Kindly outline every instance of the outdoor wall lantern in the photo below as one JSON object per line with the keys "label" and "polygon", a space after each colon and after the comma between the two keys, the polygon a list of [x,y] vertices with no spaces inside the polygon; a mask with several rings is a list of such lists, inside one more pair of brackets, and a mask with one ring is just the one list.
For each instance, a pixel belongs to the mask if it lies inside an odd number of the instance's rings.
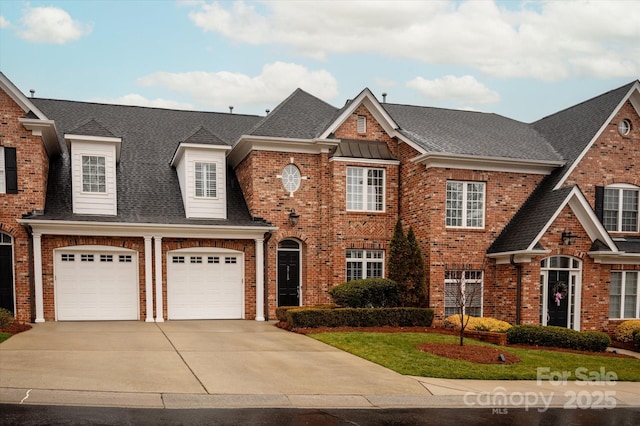
{"label": "outdoor wall lantern", "polygon": [[572,232],[570,231],[566,231],[566,230],[562,232],[562,240],[564,245],[570,245],[574,244],[577,237],[576,235],[572,234]]}
{"label": "outdoor wall lantern", "polygon": [[289,220],[291,226],[294,227],[297,225],[300,215],[296,213],[295,209],[293,208],[292,207],[288,216]]}

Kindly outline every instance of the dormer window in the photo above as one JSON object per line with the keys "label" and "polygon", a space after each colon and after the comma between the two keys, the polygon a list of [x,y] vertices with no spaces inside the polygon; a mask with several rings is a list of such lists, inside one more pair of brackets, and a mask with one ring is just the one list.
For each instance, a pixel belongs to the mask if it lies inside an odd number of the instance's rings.
{"label": "dormer window", "polygon": [[105,156],[82,156],[82,191],[88,193],[106,193],[106,177]]}
{"label": "dormer window", "polygon": [[357,118],[357,132],[361,134],[367,133],[366,132],[366,116],[360,115],[358,115]]}
{"label": "dormer window", "polygon": [[217,187],[216,164],[214,163],[195,162],[195,197],[213,198],[217,198]]}

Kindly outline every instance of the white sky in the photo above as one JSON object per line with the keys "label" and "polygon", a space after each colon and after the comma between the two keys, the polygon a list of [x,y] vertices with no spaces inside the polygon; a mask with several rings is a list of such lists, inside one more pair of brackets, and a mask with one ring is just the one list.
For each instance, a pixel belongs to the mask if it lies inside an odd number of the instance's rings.
{"label": "white sky", "polygon": [[221,1],[40,1],[0,0],[0,70],[26,93],[33,88],[40,97],[122,103],[163,107],[225,111],[233,104],[235,113],[263,114],[299,87],[338,107],[368,86],[380,100],[386,91],[388,102],[496,112],[523,121],[532,121],[576,103],[640,78],[640,1],[373,1]]}

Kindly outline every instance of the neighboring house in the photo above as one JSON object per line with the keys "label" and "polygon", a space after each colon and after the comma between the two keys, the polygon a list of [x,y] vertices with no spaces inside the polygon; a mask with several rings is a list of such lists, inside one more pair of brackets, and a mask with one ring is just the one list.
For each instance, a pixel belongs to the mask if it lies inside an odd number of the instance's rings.
{"label": "neighboring house", "polygon": [[20,320],[142,320],[243,318],[261,320],[274,317],[276,306],[326,304],[330,287],[350,279],[385,276],[389,245],[397,219],[414,228],[425,258],[430,303],[439,319],[455,311],[445,294],[445,287],[463,283],[466,289],[480,289],[483,297],[467,308],[470,314],[496,317],[510,322],[555,325],[585,330],[608,330],[623,318],[640,318],[640,298],[637,291],[640,268],[640,231],[638,221],[638,196],[640,189],[640,82],[636,81],[529,125],[492,114],[382,103],[367,89],[338,109],[299,89],[264,117],[99,104],[26,97],[0,73],[0,206],[0,306],[13,310]]}

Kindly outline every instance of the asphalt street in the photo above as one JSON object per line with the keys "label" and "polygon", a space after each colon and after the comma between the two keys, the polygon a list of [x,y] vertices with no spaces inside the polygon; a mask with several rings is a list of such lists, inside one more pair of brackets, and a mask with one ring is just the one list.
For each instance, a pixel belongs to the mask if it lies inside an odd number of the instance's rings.
{"label": "asphalt street", "polygon": [[0,424],[30,426],[53,425],[199,425],[330,426],[355,425],[370,426],[413,426],[428,425],[451,426],[489,424],[493,426],[512,425],[526,426],[530,425],[637,426],[640,422],[640,408],[625,408],[590,410],[552,408],[543,412],[533,409],[442,409],[302,409],[280,408],[254,409],[149,409],[72,406],[0,405]]}

